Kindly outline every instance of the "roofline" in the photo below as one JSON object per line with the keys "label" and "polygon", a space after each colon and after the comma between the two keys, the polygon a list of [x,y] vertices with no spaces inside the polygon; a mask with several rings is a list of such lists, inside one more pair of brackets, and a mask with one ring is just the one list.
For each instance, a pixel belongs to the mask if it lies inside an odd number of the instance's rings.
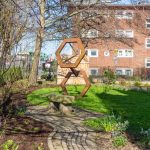
{"label": "roofline", "polygon": [[[106,4],[104,5],[97,4],[93,4],[89,7],[94,7],[94,8],[98,7],[99,9],[99,7],[111,9],[139,9],[150,10],[150,4],[147,4],[143,5],[145,4],[141,5],[131,5],[133,4],[129,5],[118,5],[120,4],[113,5],[115,4],[109,5],[111,4],[107,5]],[[81,5],[67,4],[71,7],[77,7],[78,5],[79,8],[83,8],[89,5]]]}

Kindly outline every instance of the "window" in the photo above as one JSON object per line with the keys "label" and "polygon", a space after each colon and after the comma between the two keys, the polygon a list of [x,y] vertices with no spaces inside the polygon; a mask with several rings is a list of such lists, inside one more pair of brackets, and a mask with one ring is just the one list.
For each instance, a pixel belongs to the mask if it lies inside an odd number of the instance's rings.
{"label": "window", "polygon": [[145,44],[146,48],[150,48],[150,38],[147,38],[145,42]]}
{"label": "window", "polygon": [[82,35],[82,37],[90,38],[94,38],[98,37],[98,31],[95,29],[91,29],[87,31],[83,30]]}
{"label": "window", "polygon": [[96,49],[88,49],[88,56],[91,57],[98,57],[98,50]]}
{"label": "window", "polygon": [[123,74],[122,70],[118,69],[116,71],[116,75],[122,75]]}
{"label": "window", "polygon": [[146,58],[145,61],[145,66],[146,68],[150,68],[150,58]]}
{"label": "window", "polygon": [[97,76],[98,74],[98,68],[90,68],[90,70],[89,74],[93,76]]}
{"label": "window", "polygon": [[147,20],[146,18],[146,28],[149,29],[150,29],[150,16]]}
{"label": "window", "polygon": [[120,75],[118,76],[122,75],[129,76],[133,76],[133,69],[129,68],[117,68],[116,71],[116,75]]}
{"label": "window", "polygon": [[118,37],[122,37],[129,38],[133,38],[134,36],[133,31],[131,30],[116,30],[116,34],[115,32],[117,38]]}
{"label": "window", "polygon": [[117,56],[118,57],[133,57],[133,50],[131,49],[118,49]]}
{"label": "window", "polygon": [[132,76],[132,70],[130,69],[126,69],[125,71],[125,75],[128,76]]}
{"label": "window", "polygon": [[117,17],[115,18],[122,19],[132,19],[133,17],[133,11],[127,10],[116,10],[115,16]]}
{"label": "window", "polygon": [[119,57],[123,57],[123,50],[118,50],[117,56]]}

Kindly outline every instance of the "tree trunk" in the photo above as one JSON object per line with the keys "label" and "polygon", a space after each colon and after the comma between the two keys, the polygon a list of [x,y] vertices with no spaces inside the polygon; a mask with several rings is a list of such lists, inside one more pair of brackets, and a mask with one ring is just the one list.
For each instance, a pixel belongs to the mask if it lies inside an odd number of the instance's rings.
{"label": "tree trunk", "polygon": [[34,85],[37,81],[38,68],[40,56],[42,44],[44,36],[45,19],[45,15],[44,17],[45,11],[45,0],[39,0],[39,7],[40,11],[39,9],[40,15],[40,25],[37,35],[36,40],[36,44],[35,48],[34,57],[31,70],[29,77],[29,83],[30,85]]}

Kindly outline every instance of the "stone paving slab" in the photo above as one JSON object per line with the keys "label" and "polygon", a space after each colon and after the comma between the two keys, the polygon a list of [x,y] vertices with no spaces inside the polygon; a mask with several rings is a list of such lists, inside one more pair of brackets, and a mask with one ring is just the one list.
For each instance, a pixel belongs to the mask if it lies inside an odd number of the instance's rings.
{"label": "stone paving slab", "polygon": [[47,108],[48,107],[35,106],[32,106],[28,107],[26,114],[27,115],[35,119],[45,123],[53,127],[54,129],[52,133],[51,132],[47,140],[48,141],[48,145],[50,150],[99,150],[99,146],[96,143],[96,132],[83,126],[81,122],[86,118],[93,117],[97,117],[101,115],[99,114],[92,114],[91,112],[80,110],[77,109],[75,112],[76,115],[72,116],[63,116],[50,113],[49,112]]}

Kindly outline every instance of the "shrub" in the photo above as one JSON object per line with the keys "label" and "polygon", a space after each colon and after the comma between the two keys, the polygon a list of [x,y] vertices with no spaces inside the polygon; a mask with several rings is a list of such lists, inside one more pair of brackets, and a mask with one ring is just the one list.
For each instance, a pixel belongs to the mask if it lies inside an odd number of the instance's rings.
{"label": "shrub", "polygon": [[113,141],[112,139],[113,144],[116,148],[125,146],[127,142],[127,138],[125,136],[121,135],[119,136],[113,137]]}
{"label": "shrub", "polygon": [[18,150],[18,146],[19,147],[13,140],[8,140],[3,144],[2,144],[1,148],[2,146],[2,150]]}
{"label": "shrub", "polygon": [[135,81],[134,84],[134,86],[139,87],[141,86],[141,82],[139,81]]}
{"label": "shrub", "polygon": [[104,69],[103,78],[104,76],[103,82],[106,84],[111,84],[115,83],[116,76],[115,76],[114,72],[110,69],[106,69],[105,71]]}
{"label": "shrub", "polygon": [[127,84],[127,82],[126,81],[122,79],[123,80],[119,81],[119,84],[123,86],[126,86]]}
{"label": "shrub", "polygon": [[111,84],[114,84],[115,82],[116,77],[113,71],[109,69],[105,69],[107,70],[104,70],[103,77],[103,83],[105,83],[105,85],[103,87],[104,93],[106,93],[110,91],[111,89]]}
{"label": "shrub", "polygon": [[6,84],[2,74],[0,72],[0,87]]}
{"label": "shrub", "polygon": [[48,74],[47,76],[47,74],[43,74],[42,76],[41,74],[41,79],[47,79]]}
{"label": "shrub", "polygon": [[10,68],[8,70],[0,71],[1,76],[0,74],[1,77],[0,77],[3,81],[3,83],[12,83],[18,80],[23,79],[22,71],[20,67],[14,67]]}
{"label": "shrub", "polygon": [[20,80],[16,81],[14,85],[18,88],[23,89],[25,89],[29,87],[29,84],[27,79],[22,79],[24,80]]}

